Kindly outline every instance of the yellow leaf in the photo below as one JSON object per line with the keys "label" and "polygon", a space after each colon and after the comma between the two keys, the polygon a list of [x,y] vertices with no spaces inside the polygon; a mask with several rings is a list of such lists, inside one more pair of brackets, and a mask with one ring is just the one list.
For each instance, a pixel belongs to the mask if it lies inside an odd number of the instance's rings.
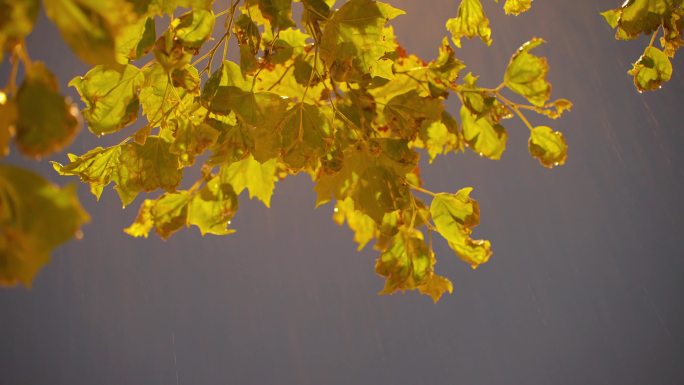
{"label": "yellow leaf", "polygon": [[251,155],[240,161],[222,165],[219,175],[221,182],[231,184],[236,194],[240,194],[246,188],[249,192],[250,199],[255,197],[263,202],[266,207],[270,207],[270,200],[275,187],[276,158],[263,163],[257,161]]}
{"label": "yellow leaf", "polygon": [[628,73],[634,77],[634,84],[640,92],[660,89],[663,83],[667,82],[671,79],[673,68],[669,58],[662,51],[655,47],[647,47],[643,54]]}
{"label": "yellow leaf", "polygon": [[39,157],[61,150],[71,142],[79,130],[81,126],[77,108],[68,100],[58,92],[57,78],[48,70],[42,62],[34,62],[27,70],[26,77],[19,90],[14,101],[17,114],[16,123],[16,142],[20,150],[25,154],[30,156]]}
{"label": "yellow leaf", "polygon": [[531,130],[528,145],[530,154],[537,159],[544,167],[551,168],[555,166],[559,166],[564,164],[567,158],[567,152],[568,146],[561,132],[553,131],[550,127],[544,126],[539,126]]}
{"label": "yellow leaf", "polygon": [[546,58],[536,56],[530,53],[530,51],[545,42],[542,39],[534,38],[519,48],[517,52],[513,55],[509,63],[504,76],[504,83],[508,88],[524,97],[532,104],[538,107],[542,107],[550,97],[551,93],[551,84],[545,79],[548,72],[548,64]]}
{"label": "yellow leaf", "polygon": [[453,194],[440,193],[435,196],[430,207],[430,212],[438,232],[447,240],[450,247],[466,262],[474,268],[488,261],[492,253],[490,241],[484,240],[473,240],[470,236],[473,228],[479,224],[480,216],[479,204],[469,196],[473,188],[464,188]]}
{"label": "yellow leaf", "polygon": [[504,10],[506,14],[520,15],[519,14],[527,11],[531,8],[533,0],[506,0],[504,6]]}
{"label": "yellow leaf", "polygon": [[461,0],[456,18],[447,19],[446,27],[452,35],[452,40],[457,47],[461,47],[461,38],[465,37],[469,38],[478,37],[489,46],[492,42],[491,35],[491,30],[489,26],[489,20],[484,11],[480,0]]}
{"label": "yellow leaf", "polygon": [[27,287],[31,285],[34,277],[48,260],[53,249],[71,239],[80,232],[80,226],[89,221],[89,217],[78,201],[75,186],[60,188],[50,183],[37,174],[14,166],[0,165],[0,285],[12,286],[20,283]]}
{"label": "yellow leaf", "polygon": [[464,139],[473,150],[481,156],[496,160],[500,159],[506,148],[507,140],[507,134],[504,128],[499,124],[492,121],[489,116],[479,117],[471,112],[467,107],[462,106],[460,113],[463,129]]}

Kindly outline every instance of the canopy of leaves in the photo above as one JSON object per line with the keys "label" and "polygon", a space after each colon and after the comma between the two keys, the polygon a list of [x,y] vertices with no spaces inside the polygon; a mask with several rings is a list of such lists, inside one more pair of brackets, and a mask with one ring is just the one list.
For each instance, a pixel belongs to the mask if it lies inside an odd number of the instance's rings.
{"label": "canopy of leaves", "polygon": [[[602,13],[606,21],[615,31],[615,38],[619,40],[630,40],[635,39],[642,35],[650,35],[651,39],[642,56],[634,63],[633,67],[628,73],[633,76],[635,86],[639,92],[655,90],[659,89],[662,84],[670,80],[672,73],[672,65],[670,60],[684,43],[683,35],[684,27],[684,3],[680,0],[627,0],[618,8],[609,10]],[[659,40],[662,50],[654,46],[658,34],[662,34]]]}
{"label": "canopy of leaves", "polygon": [[[508,136],[504,121],[516,116],[530,129],[529,152],[545,166],[563,164],[568,150],[562,136],[545,126],[532,127],[522,110],[557,119],[573,105],[563,98],[552,102],[547,60],[531,52],[543,42],[535,37],[514,53],[496,88],[481,87],[477,76],[463,72],[467,65],[457,57],[451,42],[459,47],[463,38],[478,37],[488,45],[492,43],[490,24],[480,0],[459,0],[456,17],[446,21],[445,37],[435,45],[436,58],[429,62],[405,51],[396,40],[390,22],[404,11],[374,0],[349,0],[338,5],[333,0],[302,0],[302,20],[294,20],[291,0],[237,0],[224,10],[213,9],[210,0],[119,0],[104,2],[89,0],[45,0],[46,11],[74,52],[93,68],[70,82],[82,98],[84,122],[93,134],[122,137],[118,145],[94,148],[80,155],[69,154],[67,163],[52,163],[59,174],[79,177],[99,200],[104,188],[112,184],[124,206],[131,205],[140,194],[145,195],[135,220],[124,232],[136,237],[148,237],[152,230],[165,239],[184,227],[197,227],[201,234],[230,234],[240,195],[247,195],[269,206],[278,180],[304,172],[314,181],[318,206],[334,201],[334,221],[348,224],[360,249],[370,243],[378,253],[374,271],[386,279],[382,294],[415,289],[436,301],[445,293],[452,293],[453,283],[435,272],[434,234],[439,233],[456,255],[474,268],[490,260],[491,242],[471,237],[481,212],[469,186],[454,193],[435,193],[423,188],[418,160],[424,152],[430,159],[469,148],[481,156],[495,160],[504,156]],[[5,153],[12,139],[28,154],[51,152],[65,145],[78,126],[67,101],[60,97],[48,71],[15,50],[12,56],[31,70],[19,90],[10,90],[1,104],[0,147]],[[29,31],[35,17],[33,7],[9,3],[17,24],[0,30],[3,41],[20,41]],[[28,116],[21,104],[45,99],[45,114],[61,124],[44,127],[43,120]],[[532,0],[505,0],[504,12],[517,15],[530,9]],[[183,184],[184,169],[201,166],[199,179]],[[240,60],[228,60],[231,36],[237,41]],[[455,96],[462,104],[457,110],[446,100]],[[503,94],[510,91],[521,102],[515,102]],[[165,15],[175,15],[165,24]]]}

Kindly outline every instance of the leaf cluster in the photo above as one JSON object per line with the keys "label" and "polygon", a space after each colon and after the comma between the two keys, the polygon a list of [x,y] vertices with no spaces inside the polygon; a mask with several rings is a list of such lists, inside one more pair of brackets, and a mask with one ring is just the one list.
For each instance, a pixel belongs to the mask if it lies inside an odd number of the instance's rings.
{"label": "leaf cluster", "polygon": [[[556,120],[573,106],[567,99],[552,100],[547,60],[534,52],[544,41],[535,37],[515,51],[497,87],[483,87],[458,56],[447,36],[436,47],[436,58],[428,62],[408,52],[398,44],[389,21],[405,13],[391,5],[370,0],[350,0],[335,8],[335,0],[233,0],[229,7],[215,14],[210,0],[112,0],[105,5],[85,0],[45,0],[46,10],[76,54],[94,67],[69,83],[82,96],[84,122],[93,134],[122,136],[119,145],[95,148],[81,155],[70,154],[67,164],[53,163],[57,173],[79,177],[99,200],[104,188],[112,183],[124,207],[133,203],[140,194],[146,194],[134,223],[124,231],[132,236],[147,237],[153,231],[165,239],[184,227],[195,226],[203,234],[231,234],[232,219],[243,191],[268,206],[278,180],[304,172],[315,182],[316,206],[334,202],[334,221],[347,224],[361,248],[371,242],[379,254],[374,270],[386,279],[383,294],[415,289],[437,301],[444,293],[453,291],[452,282],[436,273],[433,237],[438,233],[461,259],[474,268],[491,258],[491,242],[471,237],[480,219],[480,205],[471,197],[472,187],[464,187],[453,193],[433,192],[423,187],[418,158],[425,153],[431,163],[437,156],[469,150],[489,159],[500,159],[506,149],[508,134],[503,122],[517,116],[530,131],[529,153],[547,168],[564,164],[568,147],[562,134],[546,126],[532,126],[525,113]],[[462,37],[478,37],[491,45],[491,31],[480,0],[460,0],[456,16],[445,23],[457,48]],[[83,30],[58,3],[73,3],[88,16]],[[503,7],[507,13],[518,14],[529,9],[532,0],[507,0]],[[201,167],[201,177],[184,184],[184,169]],[[236,40],[240,60],[229,61],[230,39]],[[444,102],[455,95],[462,105],[454,112]],[[293,19],[293,6],[301,7],[301,19]],[[79,32],[87,35],[88,39],[74,39]]]}
{"label": "leaf cluster", "polygon": [[[671,62],[679,48],[684,44],[683,34],[684,28],[684,0],[627,0],[620,7],[603,12],[602,15],[610,26],[615,30],[615,38],[619,40],[632,40],[644,35],[651,36],[650,42],[628,73],[633,76],[635,86],[639,92],[656,90],[661,88],[663,83],[668,82],[672,78],[673,68]],[[660,48],[655,46],[656,39],[660,33]]]}

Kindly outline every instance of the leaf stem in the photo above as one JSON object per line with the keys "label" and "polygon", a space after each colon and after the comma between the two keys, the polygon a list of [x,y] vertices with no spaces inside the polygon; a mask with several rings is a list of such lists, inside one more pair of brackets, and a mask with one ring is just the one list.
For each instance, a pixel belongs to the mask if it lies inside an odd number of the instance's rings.
{"label": "leaf stem", "polygon": [[231,35],[231,31],[234,20],[235,12],[236,8],[240,1],[231,0],[230,14],[230,18],[226,29],[226,32],[228,35],[224,42],[223,60],[227,60],[228,46],[230,41]]}
{"label": "leaf stem", "polygon": [[651,37],[648,47],[652,47],[654,45],[656,37],[659,32],[662,25],[662,24],[658,26],[658,27],[654,32]]}
{"label": "leaf stem", "polygon": [[284,78],[291,68],[293,68],[294,64],[294,61],[288,65],[284,70],[283,73],[276,82],[275,82],[266,90],[269,91],[270,91],[281,83]]}
{"label": "leaf stem", "polygon": [[499,93],[497,91],[496,96],[496,97],[502,101],[505,105],[515,112],[524,124],[531,130],[534,128],[521,111],[520,112],[519,106],[523,106],[511,101]]}
{"label": "leaf stem", "polygon": [[302,102],[305,100],[306,96],[314,77],[314,73],[316,73],[317,69],[318,56],[319,52],[318,46],[316,45],[314,49],[315,49],[314,56],[314,62],[312,70],[310,74],[310,76],[305,89],[302,96]]}
{"label": "leaf stem", "polygon": [[435,197],[437,196],[437,194],[431,191],[425,189],[419,186],[414,185],[406,180],[403,181],[412,189],[419,192]]}

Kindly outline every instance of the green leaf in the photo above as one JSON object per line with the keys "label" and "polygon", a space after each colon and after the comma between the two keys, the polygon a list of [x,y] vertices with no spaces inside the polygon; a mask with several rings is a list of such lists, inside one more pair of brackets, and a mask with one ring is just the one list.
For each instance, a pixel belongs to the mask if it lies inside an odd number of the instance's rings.
{"label": "green leaf", "polygon": [[434,255],[425,243],[422,233],[413,229],[409,230],[405,229],[399,232],[392,240],[391,246],[376,260],[375,272],[386,278],[385,286],[379,294],[391,294],[397,291],[412,290],[418,289],[423,293],[431,296],[434,302],[438,301],[442,294],[453,291],[453,287],[450,281],[435,274],[433,268],[435,261]]}
{"label": "green leaf", "polygon": [[161,189],[173,192],[180,182],[183,173],[179,168],[179,161],[177,156],[171,152],[170,143],[159,137],[149,136],[143,145],[136,143],[128,143],[123,146],[118,160],[119,164],[114,179],[116,183],[115,189],[119,195],[124,206],[130,204],[140,192],[149,192]]}
{"label": "green leaf", "polygon": [[506,70],[504,77],[504,83],[508,88],[524,97],[532,104],[541,108],[551,96],[551,84],[545,79],[548,72],[548,64],[546,58],[536,56],[530,53],[530,51],[544,42],[542,39],[534,38],[520,47],[517,52],[513,55]]}
{"label": "green leaf", "polygon": [[32,32],[34,24],[39,12],[40,4],[38,0],[25,0],[21,1],[11,0],[0,0],[0,63],[3,59],[3,51],[8,50],[16,43],[23,39]]}
{"label": "green leaf", "polygon": [[279,30],[295,26],[291,16],[291,6],[292,0],[251,0],[247,2],[252,3],[256,1],[262,14],[270,23],[274,30]]}
{"label": "green leaf", "polygon": [[[234,23],[234,32],[240,46],[241,47],[246,47],[245,53],[249,52],[249,56],[254,57],[259,52],[261,41],[261,35],[257,25],[253,21],[247,14],[241,14]],[[241,48],[241,60],[243,55]]]}
{"label": "green leaf", "polygon": [[187,66],[191,63],[192,56],[197,50],[187,49],[183,46],[178,38],[174,35],[172,30],[168,30],[160,37],[155,42],[152,52],[156,60],[156,64],[161,66],[168,73],[175,69],[179,69]]}
{"label": "green leaf", "polygon": [[448,83],[452,83],[457,79],[459,72],[466,67],[464,63],[455,57],[455,53],[453,49],[450,45],[448,40],[445,36],[441,43],[437,59],[430,63],[429,67],[432,73],[436,75],[443,82]]}
{"label": "green leaf", "polygon": [[390,212],[408,207],[410,203],[410,191],[407,185],[403,183],[403,180],[391,170],[382,166],[374,166],[366,168],[360,175],[358,182],[351,197],[354,201],[355,206],[360,211],[372,218],[378,224],[382,223],[385,214]]}
{"label": "green leaf", "polygon": [[[230,86],[238,88],[243,91],[251,91],[251,84],[247,81],[243,75],[239,65],[231,61],[224,61],[218,70],[216,71],[210,76],[202,90],[201,97],[203,102],[210,103],[216,95],[218,88],[221,87]],[[227,115],[226,108],[219,108],[220,112]]]}
{"label": "green leaf", "polygon": [[354,202],[350,197],[336,202],[333,217],[334,221],[339,225],[343,225],[346,220],[348,226],[354,233],[354,241],[358,243],[358,250],[363,249],[367,243],[371,241],[377,235],[377,227],[376,223],[372,218],[358,210],[355,209]]}
{"label": "green leaf", "polygon": [[300,102],[288,111],[281,127],[282,149],[282,158],[284,163],[290,168],[294,170],[299,170],[307,167],[312,170],[316,168],[319,159],[326,151],[332,139],[329,133],[328,123],[318,107]]}
{"label": "green leaf", "polygon": [[75,77],[69,84],[77,89],[86,107],[83,111],[89,130],[97,135],[114,133],[131,124],[137,119],[139,107],[138,93],[144,81],[144,76],[138,68],[132,65],[125,65],[119,69],[112,67],[96,66],[83,77]]}
{"label": "green leaf", "polygon": [[234,114],[226,116],[221,116],[215,115],[207,119],[206,123],[220,132],[215,144],[211,148],[213,153],[208,163],[212,164],[231,163],[243,159],[247,153],[254,149],[253,139],[247,126],[238,123]]}
{"label": "green leaf", "polygon": [[620,17],[620,13],[621,13],[619,9],[610,9],[612,10],[605,11],[601,13],[601,14],[609,25],[612,27],[610,28],[615,28],[618,26]]}
{"label": "green leaf", "polygon": [[450,151],[459,150],[461,141],[456,132],[452,132],[442,121],[433,121],[421,128],[421,138],[428,153],[430,164],[435,159],[437,155],[444,154]]}
{"label": "green leaf", "polygon": [[134,237],[141,237],[148,238],[150,231],[154,228],[155,222],[152,213],[152,208],[157,204],[155,200],[146,199],[142,202],[137,215],[133,223],[122,231]]}
{"label": "green leaf", "polygon": [[628,73],[634,77],[634,84],[640,92],[660,89],[663,83],[667,82],[671,79],[673,68],[670,60],[664,52],[655,47],[647,47],[643,54]]}
{"label": "green leaf", "polygon": [[438,232],[447,240],[450,247],[466,262],[475,268],[481,264],[487,262],[492,253],[490,242],[485,240],[473,240],[470,236],[473,228],[479,224],[480,212],[478,203],[469,196],[473,188],[464,188],[454,194],[440,193],[435,196],[430,207],[431,216]]}
{"label": "green leaf", "polygon": [[478,37],[489,46],[492,42],[491,35],[491,30],[489,26],[489,21],[482,7],[480,0],[461,0],[459,5],[457,17],[448,19],[446,24],[446,28],[452,35],[452,40],[457,47],[461,48],[461,38],[465,37],[469,38]]}
{"label": "green leaf", "polygon": [[391,130],[398,137],[411,140],[418,134],[418,130],[424,122],[440,120],[443,109],[442,101],[429,97],[421,97],[416,90],[411,90],[403,94],[393,97],[385,106],[384,111],[385,119]]}
{"label": "green leaf", "polygon": [[[199,94],[199,75],[196,68],[189,65],[171,71],[171,76],[161,65],[155,64],[144,70],[144,81],[139,94],[143,113],[151,124],[157,125],[178,116],[184,117],[193,104],[195,96]],[[182,80],[174,82],[174,78]]]}
{"label": "green leaf", "polygon": [[[126,26],[137,21],[138,17],[135,13],[131,4],[123,0],[110,0],[106,1],[94,0],[45,0],[44,3],[47,16],[57,25],[63,38],[80,59],[92,65],[104,64],[113,65],[117,63],[117,47],[121,44],[120,39]],[[126,60],[120,64],[126,64]],[[124,35],[123,40],[127,40]]]}
{"label": "green leaf", "polygon": [[433,300],[434,303],[437,303],[444,294],[447,293],[452,294],[453,290],[453,285],[451,281],[445,277],[436,274],[432,274],[423,284],[418,287],[420,293],[430,296]]}
{"label": "green leaf", "polygon": [[224,115],[234,112],[239,122],[249,130],[254,143],[253,156],[258,162],[265,162],[280,155],[281,142],[276,130],[283,119],[288,104],[286,99],[274,93],[268,92],[247,92],[233,86],[219,86],[214,97],[209,105],[209,111]]}
{"label": "green leaf", "polygon": [[351,148],[344,152],[343,163],[338,172],[320,174],[317,178],[315,189],[318,195],[317,206],[327,202],[332,198],[343,200],[349,196],[352,200],[356,209],[372,218],[377,224],[381,224],[385,215],[394,211],[408,207],[410,203],[410,192],[404,181],[406,175],[414,169],[417,161],[417,154],[408,148],[407,140],[389,139],[377,139],[368,143],[368,148]]}
{"label": "green leaf", "polygon": [[152,49],[156,40],[156,28],[154,18],[148,17],[145,21],[145,26],[141,37],[136,46],[135,54],[134,59],[138,59],[145,55]]}
{"label": "green leaf", "polygon": [[[351,196],[357,209],[369,215],[378,222],[382,221],[381,214],[406,206],[407,191],[402,184],[405,176],[415,168],[418,160],[417,153],[409,148],[406,139],[373,139],[366,144],[358,147],[354,146],[344,151],[342,158],[342,165],[333,171],[319,174],[316,179],[317,207],[333,199],[342,200]],[[397,201],[389,202],[390,197]]]}
{"label": "green leaf", "polygon": [[237,195],[229,184],[222,182],[218,176],[207,181],[203,188],[198,191],[193,188],[191,190],[166,193],[155,200],[146,200],[142,203],[135,221],[123,231],[132,236],[147,238],[153,228],[162,239],[167,239],[184,226],[194,225],[198,227],[202,235],[208,234],[223,235],[234,232],[234,230],[228,230],[227,226],[238,207]]}
{"label": "green leaf", "polygon": [[82,182],[91,184],[91,191],[96,197],[99,200],[104,187],[108,185],[117,173],[120,165],[121,145],[108,148],[96,147],[80,157],[69,153],[70,164],[64,165],[56,162],[52,162],[54,169],[61,175],[74,175],[79,176]]}
{"label": "green leaf", "polygon": [[314,59],[314,55],[307,55],[302,54],[297,56],[292,60],[273,66],[271,70],[263,70],[259,72],[255,84],[254,91],[265,91],[274,93],[297,101],[301,101],[309,104],[320,105],[322,101],[327,100],[326,87],[319,75],[322,76],[321,69],[323,66],[319,58],[316,71],[313,71]]}
{"label": "green leaf", "polygon": [[9,165],[0,165],[0,285],[9,286],[20,284],[29,287],[38,271],[47,263],[54,248],[68,241],[78,234],[82,225],[90,220],[78,201],[75,186],[60,188],[52,184],[33,172]]}
{"label": "green leaf", "polygon": [[152,49],[156,39],[156,29],[153,17],[140,18],[137,22],[124,26],[118,39],[118,43],[116,49],[116,60],[120,63],[125,64],[130,61],[138,59],[143,56]]}
{"label": "green leaf", "polygon": [[383,26],[389,21],[405,12],[386,4],[369,0],[350,0],[343,5],[327,22],[321,38],[320,47],[321,58],[330,71],[333,78],[338,81],[360,81],[365,75],[369,76],[380,60],[387,52],[393,52],[396,48],[392,30]]}
{"label": "green leaf", "polygon": [[184,14],[174,20],[171,26],[173,28],[175,36],[183,47],[193,50],[197,50],[210,38],[213,31],[216,18],[212,11],[208,11],[197,9]]}
{"label": "green leaf", "polygon": [[80,129],[80,125],[77,108],[73,105],[58,92],[57,78],[40,62],[34,62],[27,70],[26,76],[16,95],[15,103],[17,115],[16,122],[16,142],[20,150],[27,155],[37,157],[44,156],[60,150],[69,144]]}
{"label": "green leaf", "polygon": [[210,125],[206,123],[195,124],[188,119],[179,118],[171,120],[166,128],[170,130],[173,137],[173,141],[171,147],[171,152],[177,155],[182,166],[191,166],[194,162],[196,157],[204,152],[204,150],[215,143],[220,133]]}
{"label": "green leaf", "polygon": [[287,100],[274,93],[266,92],[247,92],[235,86],[219,86],[209,106],[209,110],[214,113],[226,115],[231,112],[235,112],[239,119],[252,126],[256,126],[260,128],[273,128],[278,125],[287,106]]}
{"label": "green leaf", "polygon": [[230,224],[230,220],[238,209],[238,201],[237,196],[233,188],[230,184],[222,182],[221,177],[214,177],[195,195],[190,203],[188,211],[188,224],[194,225],[198,227],[202,235],[208,234],[221,235],[229,234],[235,231],[231,229],[226,228]]}
{"label": "green leaf", "polygon": [[258,162],[251,156],[237,162],[222,165],[219,174],[221,182],[230,184],[233,188],[236,194],[240,194],[245,189],[249,190],[250,199],[255,197],[263,202],[266,207],[270,207],[270,201],[275,187],[276,175],[276,158],[263,163]]}
{"label": "green leaf", "polygon": [[132,143],[126,143],[104,149],[98,147],[81,156],[69,155],[70,163],[66,165],[53,163],[55,170],[62,175],[72,175],[79,176],[83,182],[91,183],[91,191],[99,199],[104,187],[113,181],[116,185],[115,189],[118,193],[124,206],[130,204],[141,191],[149,192],[161,189],[172,192],[181,181],[182,172],[179,168],[179,161],[177,156],[171,152],[171,144],[159,136],[148,136],[144,144]]}
{"label": "green leaf", "polygon": [[130,227],[124,230],[127,234],[138,237],[142,236],[146,238],[149,231],[153,226],[158,234],[162,239],[168,239],[172,234],[180,229],[186,224],[187,218],[188,205],[191,199],[191,194],[187,191],[179,191],[177,192],[164,194],[155,201],[145,200],[135,221]]}
{"label": "green leaf", "polygon": [[507,138],[507,134],[504,128],[499,124],[493,122],[489,116],[479,117],[471,112],[467,107],[462,106],[460,113],[462,123],[464,138],[468,145],[477,153],[481,156],[496,160],[500,159],[506,148]]}
{"label": "green leaf", "polygon": [[553,131],[550,127],[544,126],[538,126],[531,130],[528,145],[530,154],[539,160],[544,167],[551,168],[555,166],[559,166],[564,164],[567,158],[567,152],[568,146],[561,132]]}
{"label": "green leaf", "polygon": [[288,28],[279,32],[278,37],[274,42],[265,42],[269,47],[269,55],[268,60],[274,64],[282,64],[294,57],[303,53],[305,47],[307,47],[307,41],[310,37],[309,35],[304,33],[297,29]]}

